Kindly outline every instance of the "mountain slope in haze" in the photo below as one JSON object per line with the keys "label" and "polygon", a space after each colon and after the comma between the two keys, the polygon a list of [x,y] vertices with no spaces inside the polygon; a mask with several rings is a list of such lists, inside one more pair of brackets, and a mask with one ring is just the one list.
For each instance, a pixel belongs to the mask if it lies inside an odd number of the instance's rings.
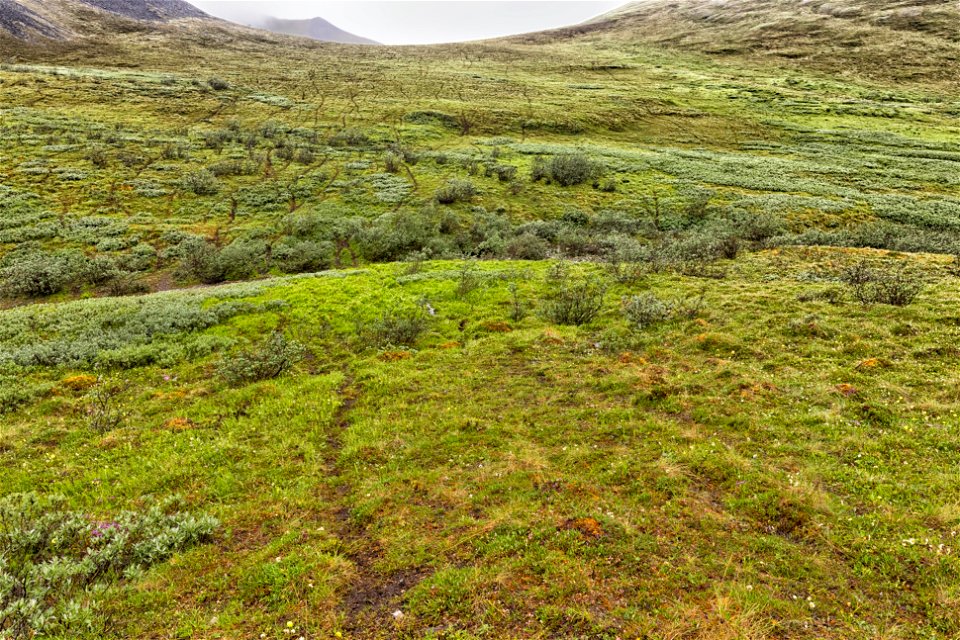
{"label": "mountain slope in haze", "polygon": [[122,32],[137,24],[165,24],[181,20],[194,19],[220,21],[182,0],[0,0],[0,36],[22,41],[34,41],[39,39],[66,40],[77,36],[100,33]]}
{"label": "mountain slope in haze", "polygon": [[320,41],[350,44],[380,44],[375,41],[359,36],[343,30],[324,19],[319,17],[301,20],[292,20],[263,16],[246,21],[249,26],[262,29],[280,34],[304,37]]}
{"label": "mountain slope in haze", "polygon": [[189,18],[210,18],[207,14],[183,0],[79,0],[84,4],[118,15],[132,19],[148,21],[164,21]]}
{"label": "mountain slope in haze", "polygon": [[65,35],[64,31],[58,26],[30,8],[14,0],[0,0],[0,34],[5,33],[15,38],[22,39],[32,39],[37,37],[54,38],[60,38]]}
{"label": "mountain slope in haze", "polygon": [[581,25],[515,37],[514,41],[537,43],[583,37],[605,38],[632,41],[726,57],[737,56],[763,57],[796,62],[828,71],[869,77],[908,80],[936,79],[950,81],[960,78],[960,4],[953,0],[752,0],[642,0],[622,7]]}

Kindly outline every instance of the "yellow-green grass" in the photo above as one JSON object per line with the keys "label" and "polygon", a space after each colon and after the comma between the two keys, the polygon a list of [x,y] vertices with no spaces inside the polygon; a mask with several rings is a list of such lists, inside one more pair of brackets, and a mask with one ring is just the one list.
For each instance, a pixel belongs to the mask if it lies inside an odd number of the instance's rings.
{"label": "yellow-green grass", "polygon": [[[957,281],[942,258],[871,255],[871,261],[901,261],[922,272],[928,283],[917,302],[905,308],[797,300],[802,294],[834,287],[825,279],[863,252],[798,250],[757,254],[727,265],[724,280],[653,274],[632,285],[612,285],[601,317],[581,328],[555,326],[541,317],[544,263],[480,263],[482,287],[458,297],[459,263],[425,263],[417,273],[393,264],[332,276],[270,281],[259,300],[285,300],[287,306],[240,314],[207,332],[255,342],[279,327],[308,346],[312,356],[282,377],[232,390],[216,379],[212,363],[230,353],[124,371],[123,426],[102,435],[89,430],[88,397],[60,381],[81,369],[28,369],[31,383],[54,383],[47,393],[3,418],[3,492],[65,493],[72,504],[97,516],[139,506],[147,495],[183,494],[191,510],[214,515],[223,522],[214,542],[175,557],[140,579],[117,584],[106,594],[96,637],[283,637],[288,620],[304,637],[666,637],[687,633],[708,637],[952,637],[960,628],[956,615],[957,445]],[[371,350],[353,336],[353,319],[426,299],[436,311],[430,330],[410,349]],[[618,310],[621,296],[647,291],[669,298],[705,294],[702,316],[630,332]],[[522,321],[510,320],[510,281],[532,310]],[[604,277],[598,266],[582,265],[574,270]]]}

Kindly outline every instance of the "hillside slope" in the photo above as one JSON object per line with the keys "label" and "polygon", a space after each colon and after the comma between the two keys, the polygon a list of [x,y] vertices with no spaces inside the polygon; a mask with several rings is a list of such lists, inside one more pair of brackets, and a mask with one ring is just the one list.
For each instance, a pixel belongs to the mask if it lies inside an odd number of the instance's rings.
{"label": "hillside slope", "polygon": [[[213,22],[222,22],[182,0],[0,0],[0,41],[12,42],[14,46],[42,45],[47,41],[66,41],[85,36],[98,35],[115,35],[157,27],[186,20],[199,20]],[[51,51],[59,51],[62,47],[54,47]]]}
{"label": "hillside slope", "polygon": [[957,80],[960,75],[960,3],[949,0],[775,0],[642,0],[628,5],[582,25],[519,37],[515,41],[539,43],[584,37],[632,41],[726,57],[742,56],[764,58],[800,64],[846,75],[861,75],[878,78]]}

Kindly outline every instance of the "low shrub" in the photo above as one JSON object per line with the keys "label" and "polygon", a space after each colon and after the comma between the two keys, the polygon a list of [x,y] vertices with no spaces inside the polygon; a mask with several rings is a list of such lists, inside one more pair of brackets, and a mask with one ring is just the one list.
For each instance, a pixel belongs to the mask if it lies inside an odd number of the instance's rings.
{"label": "low shrub", "polygon": [[305,347],[299,342],[287,339],[282,332],[274,332],[265,343],[222,358],[217,366],[217,374],[231,386],[239,386],[249,383],[278,377],[290,369],[303,359],[306,353]]}
{"label": "low shrub", "polygon": [[696,297],[684,299],[680,298],[671,300],[661,298],[651,293],[646,293],[628,297],[623,300],[622,307],[623,313],[630,327],[637,330],[642,330],[660,323],[682,319],[691,319],[701,315],[704,305],[704,297],[702,293]]}
{"label": "low shrub", "polygon": [[540,307],[540,311],[543,317],[553,323],[567,325],[582,325],[590,322],[597,317],[603,308],[607,289],[606,284],[596,276],[572,274],[567,264],[561,262],[553,266],[548,273],[546,280],[547,293]]}
{"label": "low shrub", "polygon": [[0,270],[0,293],[9,297],[37,297],[49,295],[59,292],[69,285],[83,280],[86,260],[81,253],[73,251],[50,252],[33,251],[8,256]]}
{"label": "low shrub", "polygon": [[179,245],[177,249],[179,260],[175,273],[176,277],[181,280],[196,280],[208,284],[213,284],[224,281],[225,273],[217,247],[203,238],[194,235],[183,240]]}
{"label": "low shrub", "polygon": [[572,153],[553,156],[547,164],[547,172],[551,180],[562,186],[572,186],[591,181],[598,176],[601,171],[599,165],[591,160],[584,153]]}
{"label": "low shrub", "polygon": [[230,88],[230,84],[226,80],[216,77],[211,77],[207,82],[208,86],[212,89],[216,91],[221,91],[226,90]]}
{"label": "low shrub", "polygon": [[120,427],[123,422],[125,415],[118,405],[117,398],[119,394],[119,389],[113,382],[98,379],[97,383],[91,388],[88,394],[87,412],[90,428],[98,434],[103,434]]}
{"label": "low shrub", "polygon": [[459,202],[468,202],[478,193],[476,188],[470,181],[453,179],[448,181],[445,185],[436,191],[435,196],[437,202],[443,204],[451,204]]}
{"label": "low shrub", "polygon": [[856,300],[865,305],[876,303],[897,306],[906,306],[912,303],[923,289],[923,282],[919,276],[906,270],[905,266],[882,265],[877,267],[871,267],[865,260],[843,269],[840,279],[847,284]]}
{"label": "low shrub", "polygon": [[186,174],[181,181],[181,187],[185,190],[201,196],[208,195],[214,195],[220,191],[220,184],[215,175],[209,170],[203,169]]}
{"label": "low shrub", "polygon": [[516,236],[507,242],[505,248],[505,253],[509,258],[517,260],[544,260],[548,255],[551,247],[547,241],[531,233],[527,232]]}
{"label": "low shrub", "polygon": [[219,524],[214,518],[173,511],[180,501],[174,498],[155,503],[140,512],[125,511],[111,517],[97,516],[68,508],[65,499],[58,496],[42,496],[35,493],[14,493],[0,499],[0,636],[14,640],[51,636],[72,637],[93,625],[97,599],[108,586],[167,559],[176,553],[209,541]]}
{"label": "low shrub", "polygon": [[320,271],[328,268],[333,264],[334,244],[323,241],[317,242],[308,240],[302,241],[288,239],[284,242],[273,246],[272,260],[279,268],[288,273],[299,273]]}
{"label": "low shrub", "polygon": [[365,343],[379,349],[390,347],[413,346],[417,341],[427,330],[431,323],[431,315],[425,305],[421,304],[415,307],[386,310],[372,320],[357,322],[357,336]]}

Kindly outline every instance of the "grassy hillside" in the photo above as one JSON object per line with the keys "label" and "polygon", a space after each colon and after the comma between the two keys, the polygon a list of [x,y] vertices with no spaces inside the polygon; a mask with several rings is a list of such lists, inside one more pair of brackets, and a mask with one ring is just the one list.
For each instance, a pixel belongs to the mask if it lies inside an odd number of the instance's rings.
{"label": "grassy hillside", "polygon": [[[724,280],[658,274],[621,284],[596,265],[569,266],[559,282],[556,265],[529,262],[439,263],[384,266],[129,299],[88,300],[5,312],[0,361],[29,381],[31,398],[4,419],[1,435],[5,493],[34,490],[65,495],[70,506],[105,522],[123,508],[144,508],[150,496],[182,495],[191,513],[217,519],[211,541],[110,587],[92,618],[92,637],[286,637],[289,620],[295,637],[791,637],[949,637],[956,633],[957,418],[957,278],[943,258],[907,257],[892,260],[922,274],[927,286],[911,306],[860,305],[837,277],[864,256],[843,250],[770,251],[723,264]],[[558,324],[557,307],[580,282],[608,287],[597,317],[581,327]],[[683,313],[660,319],[621,312],[623,295],[683,302]],[[254,364],[262,354],[292,353],[292,340],[307,348],[275,380]],[[870,265],[889,265],[892,259],[870,252]],[[278,348],[275,330],[291,341]]]}
{"label": "grassy hillside", "polygon": [[741,58],[808,69],[815,68],[846,77],[863,77],[904,82],[930,82],[947,83],[956,91],[960,67],[960,6],[950,0],[814,0],[805,2],[766,0],[695,0],[687,2],[671,2],[667,0],[641,0],[580,26],[519,38],[530,42],[587,35],[608,39],[613,38],[706,53],[723,58]]}
{"label": "grassy hillside", "polygon": [[[577,29],[474,44],[397,48],[324,44],[212,23],[99,21],[71,39],[1,40],[0,105],[0,636],[195,638],[821,638],[953,638],[960,632],[957,610],[957,279],[960,274],[960,99],[951,65],[951,5],[924,4],[909,28],[899,26],[900,4],[807,4],[789,15],[770,3],[673,6],[644,3]],[[848,27],[864,37],[863,47],[841,39],[829,56],[824,44]],[[884,60],[899,33],[918,46]]]}

